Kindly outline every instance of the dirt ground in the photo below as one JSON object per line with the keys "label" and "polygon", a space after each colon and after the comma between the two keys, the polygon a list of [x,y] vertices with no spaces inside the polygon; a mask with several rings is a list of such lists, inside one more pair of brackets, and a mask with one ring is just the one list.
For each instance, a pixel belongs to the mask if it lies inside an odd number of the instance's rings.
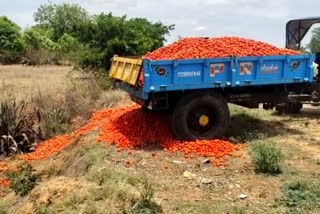
{"label": "dirt ground", "polygon": [[[302,112],[296,115],[279,115],[272,111],[266,111],[262,109],[248,109],[231,105],[230,107],[232,114],[230,134],[235,140],[244,137],[244,148],[228,159],[228,166],[222,167],[214,167],[203,157],[186,158],[181,154],[174,154],[164,151],[155,145],[150,148],[121,152],[117,152],[115,146],[107,145],[96,148],[91,148],[97,133],[94,131],[78,140],[55,156],[41,161],[36,161],[31,163],[37,171],[42,173],[42,180],[27,198],[17,198],[12,192],[2,200],[13,201],[9,210],[12,213],[34,213],[35,207],[44,206],[48,207],[52,206],[61,207],[59,213],[68,213],[68,211],[63,212],[61,198],[68,198],[71,193],[88,195],[88,199],[76,199],[72,202],[81,206],[89,201],[89,189],[99,189],[101,185],[91,181],[90,177],[93,172],[83,164],[84,159],[95,157],[93,167],[98,162],[97,158],[101,156],[101,163],[97,164],[98,169],[103,171],[105,167],[124,174],[128,177],[145,177],[153,184],[155,191],[155,200],[162,208],[164,213],[291,213],[288,209],[278,204],[277,200],[281,197],[281,187],[286,183],[296,180],[302,179],[310,181],[318,181],[320,177],[320,108],[307,105],[303,108]],[[39,87],[54,93],[65,87],[65,79],[70,67],[58,67],[50,66],[40,67],[0,66],[0,88],[5,89],[12,86],[14,94],[18,96],[27,96],[29,88]],[[260,139],[274,141],[286,154],[283,173],[275,176],[269,176],[256,173],[250,159],[250,145]],[[93,200],[94,207],[108,209],[103,205],[97,204],[99,200]],[[139,193],[131,187],[126,189],[134,196]],[[127,188],[120,178],[115,183],[121,187]],[[85,208],[73,208],[82,213],[87,213]],[[109,208],[110,213],[118,213],[116,208]],[[124,164],[128,160],[133,160],[133,165]],[[116,202],[112,199],[108,198],[104,203],[111,200],[114,207]],[[81,148],[88,148],[87,152],[81,153]],[[319,210],[313,210],[308,213],[318,213]],[[244,199],[239,198],[241,194],[246,195]],[[99,213],[97,210],[90,213]],[[112,176],[108,175],[111,180]]]}

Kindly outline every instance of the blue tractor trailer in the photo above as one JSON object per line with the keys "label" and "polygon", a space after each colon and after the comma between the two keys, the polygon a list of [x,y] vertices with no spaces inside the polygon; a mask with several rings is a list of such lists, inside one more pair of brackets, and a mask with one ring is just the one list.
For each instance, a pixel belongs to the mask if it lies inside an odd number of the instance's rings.
{"label": "blue tractor trailer", "polygon": [[[140,104],[144,110],[149,110],[153,111],[166,110],[172,111],[172,117],[170,126],[173,134],[179,140],[213,139],[225,136],[229,127],[230,115],[227,103],[231,103],[250,108],[258,108],[261,103],[265,109],[276,108],[277,111],[286,111],[290,113],[297,113],[303,107],[303,103],[315,103],[319,101],[320,83],[319,71],[315,76],[313,62],[320,63],[319,55],[307,54],[299,55],[265,56],[240,57],[232,56],[220,58],[209,58],[170,60],[150,60],[137,57],[125,57],[113,56],[109,76],[114,79],[115,86],[129,93],[132,100]],[[290,20],[287,24],[287,48],[297,48],[306,33],[314,23],[320,22],[320,18]],[[139,84],[139,75],[143,72],[143,84]],[[301,33],[301,28],[307,31]]]}

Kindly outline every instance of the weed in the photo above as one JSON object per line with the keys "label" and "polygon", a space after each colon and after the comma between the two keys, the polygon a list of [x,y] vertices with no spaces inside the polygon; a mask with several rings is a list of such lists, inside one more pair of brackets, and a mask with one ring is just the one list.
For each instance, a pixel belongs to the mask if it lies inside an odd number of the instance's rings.
{"label": "weed", "polygon": [[277,174],[282,172],[282,162],[284,158],[284,155],[282,151],[273,142],[269,141],[257,141],[257,142],[253,144],[251,152],[250,151],[252,162],[256,171],[258,172],[270,174]]}
{"label": "weed", "polygon": [[129,213],[136,214],[151,214],[162,213],[162,208],[154,202],[154,190],[152,186],[148,181],[149,180],[145,179],[142,191],[140,193],[140,197],[133,205]]}
{"label": "weed", "polygon": [[16,201],[16,199],[12,197],[4,197],[6,198],[1,198],[0,201],[0,214],[6,214],[10,213],[10,208],[11,208],[15,205]]}
{"label": "weed", "polygon": [[22,167],[21,170],[8,172],[8,176],[7,174],[8,179],[10,182],[10,189],[14,190],[15,193],[20,195],[23,196],[27,195],[35,186],[37,181],[38,177],[34,172],[34,170],[31,165],[28,164],[28,165]]}
{"label": "weed", "polygon": [[311,210],[316,208],[320,208],[320,193],[319,184],[316,184],[306,181],[297,180],[290,183],[285,184],[281,189],[282,189],[283,195],[281,199],[280,200],[281,204],[282,204],[290,208],[291,212],[296,213],[305,213],[306,210]]}

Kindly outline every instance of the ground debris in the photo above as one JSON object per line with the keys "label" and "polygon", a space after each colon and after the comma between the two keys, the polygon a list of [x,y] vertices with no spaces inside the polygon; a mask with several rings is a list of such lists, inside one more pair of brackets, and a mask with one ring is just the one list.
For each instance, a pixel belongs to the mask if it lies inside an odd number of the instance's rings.
{"label": "ground debris", "polygon": [[209,164],[211,162],[210,159],[206,158],[200,161],[202,162],[200,163],[205,164]]}
{"label": "ground debris", "polygon": [[244,199],[245,199],[249,196],[245,194],[240,194],[238,198],[243,200]]}
{"label": "ground debris", "polygon": [[171,162],[174,162],[172,163],[179,164],[184,164],[186,162],[180,161],[175,160]]}
{"label": "ground debris", "polygon": [[205,184],[212,184],[213,182],[213,180],[208,178],[201,177],[198,179],[200,183]]}
{"label": "ground debris", "polygon": [[195,179],[197,177],[196,174],[191,173],[190,171],[186,170],[183,174],[183,176],[190,180]]}

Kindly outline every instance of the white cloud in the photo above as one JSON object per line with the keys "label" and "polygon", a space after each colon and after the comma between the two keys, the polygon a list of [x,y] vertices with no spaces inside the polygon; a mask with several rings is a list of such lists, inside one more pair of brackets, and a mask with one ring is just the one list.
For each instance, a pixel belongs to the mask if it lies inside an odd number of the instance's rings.
{"label": "white cloud", "polygon": [[206,30],[206,27],[204,26],[195,26],[197,27],[193,28],[193,31],[202,31]]}
{"label": "white cloud", "polygon": [[212,5],[230,5],[235,1],[229,0],[207,0],[203,2],[207,3],[205,4]]}

